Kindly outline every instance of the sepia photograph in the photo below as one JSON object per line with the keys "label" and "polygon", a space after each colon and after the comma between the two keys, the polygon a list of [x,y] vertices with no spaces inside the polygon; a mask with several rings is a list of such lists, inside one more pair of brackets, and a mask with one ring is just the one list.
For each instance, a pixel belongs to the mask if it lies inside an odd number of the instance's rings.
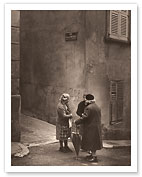
{"label": "sepia photograph", "polygon": [[9,148],[7,157],[9,158],[9,169],[21,169],[29,171],[30,167],[45,167],[49,167],[54,171],[55,166],[65,168],[68,166],[77,171],[77,169],[85,169],[90,167],[92,171],[102,171],[101,169],[112,171],[122,171],[129,171],[135,162],[132,161],[137,158],[132,156],[133,152],[132,145],[137,149],[136,141],[131,141],[133,137],[137,137],[136,123],[133,123],[133,115],[137,113],[135,107],[132,115],[132,77],[136,79],[136,69],[132,62],[135,43],[135,38],[132,38],[132,33],[138,29],[133,23],[133,31],[131,25],[136,16],[136,5],[120,5],[106,6],[104,4],[102,9],[99,5],[91,5],[77,6],[70,5],[60,6],[38,5],[32,8],[28,5],[14,6],[7,5],[7,18],[8,32],[11,37],[8,41],[10,48],[10,56],[9,61],[11,69],[10,77],[11,87],[10,93],[11,115],[6,123],[9,130],[8,139]]}

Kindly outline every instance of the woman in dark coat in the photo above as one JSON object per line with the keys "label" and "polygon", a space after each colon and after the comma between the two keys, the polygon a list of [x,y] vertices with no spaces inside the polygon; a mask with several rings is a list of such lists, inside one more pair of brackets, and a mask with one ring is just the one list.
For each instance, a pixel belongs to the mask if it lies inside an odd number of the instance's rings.
{"label": "woman in dark coat", "polygon": [[[85,102],[86,98],[86,95],[88,94],[83,94],[83,99],[78,105],[76,113],[79,117],[80,116],[81,119],[83,112],[84,114],[84,110],[87,105],[86,104],[86,100]],[[79,129],[80,136],[81,135],[83,135],[83,124],[80,124]],[[82,147],[81,148],[83,151]]]}
{"label": "woman in dark coat", "polygon": [[83,99],[78,105],[78,107],[76,113],[78,116],[82,117],[82,113],[84,113],[84,110],[86,106],[85,99],[86,101],[86,95],[88,94],[83,94]]}
{"label": "woman in dark coat", "polygon": [[88,158],[88,161],[93,162],[97,162],[96,150],[100,150],[102,147],[102,141],[101,124],[101,111],[99,107],[97,105],[94,100],[94,96],[90,94],[89,94],[87,95],[86,96],[86,102],[88,105],[85,109],[83,114],[82,115],[82,119],[79,119],[75,122],[77,125],[82,124],[84,125],[84,130],[82,140],[82,148],[85,150],[90,152],[90,155],[86,158]]}
{"label": "woman in dark coat", "polygon": [[59,151],[64,152],[71,152],[71,150],[68,146],[68,139],[71,135],[71,123],[70,123],[72,118],[72,114],[68,104],[70,96],[68,95],[70,94],[65,93],[61,95],[60,100],[60,101],[57,106],[57,112],[58,116],[56,122],[56,139],[59,140],[60,144],[60,146]]}

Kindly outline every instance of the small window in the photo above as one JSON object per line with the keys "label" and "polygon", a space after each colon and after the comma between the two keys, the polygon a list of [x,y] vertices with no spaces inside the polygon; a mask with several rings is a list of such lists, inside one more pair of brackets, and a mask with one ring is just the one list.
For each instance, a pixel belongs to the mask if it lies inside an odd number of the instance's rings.
{"label": "small window", "polygon": [[128,41],[129,39],[129,11],[127,10],[113,10],[109,11],[109,19],[106,19],[109,21],[108,26],[108,30],[107,28],[108,33],[108,35],[107,33],[108,38],[118,40],[124,41]]}
{"label": "small window", "polygon": [[121,80],[112,80],[114,81],[110,81],[110,124],[113,124],[119,122],[123,120],[123,81]]}

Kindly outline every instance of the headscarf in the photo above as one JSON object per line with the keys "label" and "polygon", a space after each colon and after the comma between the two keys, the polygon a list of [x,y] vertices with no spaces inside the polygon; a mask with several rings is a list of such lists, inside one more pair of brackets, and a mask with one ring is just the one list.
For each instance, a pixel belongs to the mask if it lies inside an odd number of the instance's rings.
{"label": "headscarf", "polygon": [[65,101],[68,100],[69,102],[70,96],[68,93],[63,93],[60,98],[59,100],[61,101]]}

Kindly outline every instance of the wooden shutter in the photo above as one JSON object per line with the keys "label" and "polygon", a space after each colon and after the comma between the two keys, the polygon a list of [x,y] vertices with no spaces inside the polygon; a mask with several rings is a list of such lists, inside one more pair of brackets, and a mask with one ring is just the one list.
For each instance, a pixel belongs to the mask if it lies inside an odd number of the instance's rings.
{"label": "wooden shutter", "polygon": [[110,84],[110,123],[113,124],[113,123],[121,121],[123,116],[123,81],[119,80],[117,81],[111,81]]}
{"label": "wooden shutter", "polygon": [[117,81],[117,100],[119,101],[123,100],[123,81]]}
{"label": "wooden shutter", "polygon": [[127,21],[127,17],[122,15],[121,16],[121,34],[122,36],[126,36],[127,32],[127,25],[126,27]]}
{"label": "wooden shutter", "polygon": [[110,33],[111,37],[117,38],[118,34],[119,26],[119,21],[118,23],[119,17],[118,12],[114,11],[110,11]]}
{"label": "wooden shutter", "polygon": [[110,38],[119,39],[119,40],[123,40],[127,41],[128,39],[128,10],[117,10],[115,11],[110,11]]}
{"label": "wooden shutter", "polygon": [[122,13],[127,14],[128,12],[128,10],[121,10]]}
{"label": "wooden shutter", "polygon": [[126,14],[122,14],[124,13],[120,14],[120,35],[121,39],[127,40],[128,38],[128,15]]}
{"label": "wooden shutter", "polygon": [[116,82],[112,81],[111,80],[110,91],[111,97],[111,101],[116,101],[117,97],[117,86]]}
{"label": "wooden shutter", "polygon": [[122,81],[118,81],[117,84],[117,121],[122,120],[123,114],[123,82]]}

